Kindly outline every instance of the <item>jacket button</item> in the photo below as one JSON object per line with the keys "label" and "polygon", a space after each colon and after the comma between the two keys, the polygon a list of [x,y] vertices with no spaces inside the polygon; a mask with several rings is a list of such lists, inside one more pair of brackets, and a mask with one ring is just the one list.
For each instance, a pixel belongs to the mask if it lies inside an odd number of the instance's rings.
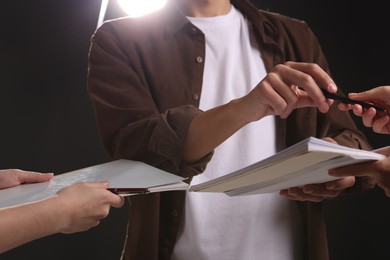
{"label": "jacket button", "polygon": [[203,62],[203,58],[200,56],[199,55],[196,59],[197,63],[202,63]]}
{"label": "jacket button", "polygon": [[177,217],[178,215],[178,211],[177,210],[173,210],[172,212],[172,216]]}
{"label": "jacket button", "polygon": [[194,93],[193,95],[193,99],[197,101],[198,99],[199,101],[199,94],[198,93]]}

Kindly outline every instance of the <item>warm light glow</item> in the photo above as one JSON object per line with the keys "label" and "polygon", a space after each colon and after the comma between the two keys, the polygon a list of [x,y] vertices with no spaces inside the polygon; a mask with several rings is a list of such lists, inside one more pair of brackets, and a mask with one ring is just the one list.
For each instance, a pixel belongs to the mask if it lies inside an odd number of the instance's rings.
{"label": "warm light glow", "polygon": [[134,17],[138,17],[152,12],[162,8],[166,3],[167,0],[118,0],[118,2],[123,9],[129,16]]}

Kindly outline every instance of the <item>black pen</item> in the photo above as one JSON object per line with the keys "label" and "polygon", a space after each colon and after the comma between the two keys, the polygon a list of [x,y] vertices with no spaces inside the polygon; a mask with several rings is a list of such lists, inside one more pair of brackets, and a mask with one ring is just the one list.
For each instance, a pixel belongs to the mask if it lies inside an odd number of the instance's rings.
{"label": "black pen", "polygon": [[146,188],[109,188],[107,189],[115,194],[120,195],[124,195],[141,194],[145,194],[149,193],[149,190]]}
{"label": "black pen", "polygon": [[379,107],[375,105],[360,101],[354,100],[334,94],[330,93],[326,90],[321,88],[321,90],[326,98],[335,100],[339,101],[343,103],[350,104],[358,104],[367,109],[371,108],[371,107],[376,109],[378,111],[385,112],[387,111],[383,108]]}

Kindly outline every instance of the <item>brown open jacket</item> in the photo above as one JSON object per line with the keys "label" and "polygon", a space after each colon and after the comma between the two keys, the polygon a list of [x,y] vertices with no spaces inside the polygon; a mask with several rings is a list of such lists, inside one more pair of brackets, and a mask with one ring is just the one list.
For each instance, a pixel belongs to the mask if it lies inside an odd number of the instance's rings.
{"label": "brown open jacket", "polygon": [[[164,9],[151,15],[135,19],[123,18],[107,22],[101,26],[93,36],[89,59],[88,91],[94,106],[103,145],[113,159],[124,158],[143,161],[175,174],[190,177],[203,172],[207,163],[212,157],[212,153],[196,163],[189,165],[184,163],[181,158],[183,140],[189,124],[194,116],[201,112],[198,108],[202,87],[205,52],[205,36],[186,19],[170,0]],[[179,225],[183,218],[183,207],[186,192],[176,191],[130,197],[131,204],[128,228],[128,236],[124,251],[124,259],[148,260],[159,259],[169,259],[176,239]],[[258,10],[246,0],[231,1],[252,23],[252,32],[256,38],[264,61],[268,71],[277,64],[287,61],[295,61],[317,63],[328,72],[328,65],[315,36],[304,22],[277,14]],[[338,111],[334,105],[327,114],[320,114],[315,108],[297,109],[285,120],[278,119],[278,150],[287,147],[309,136],[323,137],[330,136],[343,145],[365,149],[370,148],[361,132],[358,131],[348,113]],[[328,259],[327,241],[324,223],[321,212],[321,203],[297,203],[303,215],[305,231],[305,259],[318,260]],[[356,183],[356,190],[368,187],[362,178]]]}

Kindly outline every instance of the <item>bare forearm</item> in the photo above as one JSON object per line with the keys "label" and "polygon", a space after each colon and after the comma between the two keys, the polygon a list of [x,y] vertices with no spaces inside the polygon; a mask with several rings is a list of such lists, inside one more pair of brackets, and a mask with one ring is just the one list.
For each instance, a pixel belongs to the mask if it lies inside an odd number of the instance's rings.
{"label": "bare forearm", "polygon": [[8,208],[0,209],[0,253],[1,253],[36,239],[59,232],[57,228],[60,224],[57,220],[56,210],[52,203],[54,199],[52,198],[46,200],[34,203]]}
{"label": "bare forearm", "polygon": [[188,162],[192,162],[200,159],[206,155],[231,136],[246,124],[252,121],[251,117],[252,116],[244,112],[246,111],[244,103],[241,99],[231,101],[227,104],[211,109],[200,114],[193,119],[189,127],[187,135],[184,144],[183,158]]}

